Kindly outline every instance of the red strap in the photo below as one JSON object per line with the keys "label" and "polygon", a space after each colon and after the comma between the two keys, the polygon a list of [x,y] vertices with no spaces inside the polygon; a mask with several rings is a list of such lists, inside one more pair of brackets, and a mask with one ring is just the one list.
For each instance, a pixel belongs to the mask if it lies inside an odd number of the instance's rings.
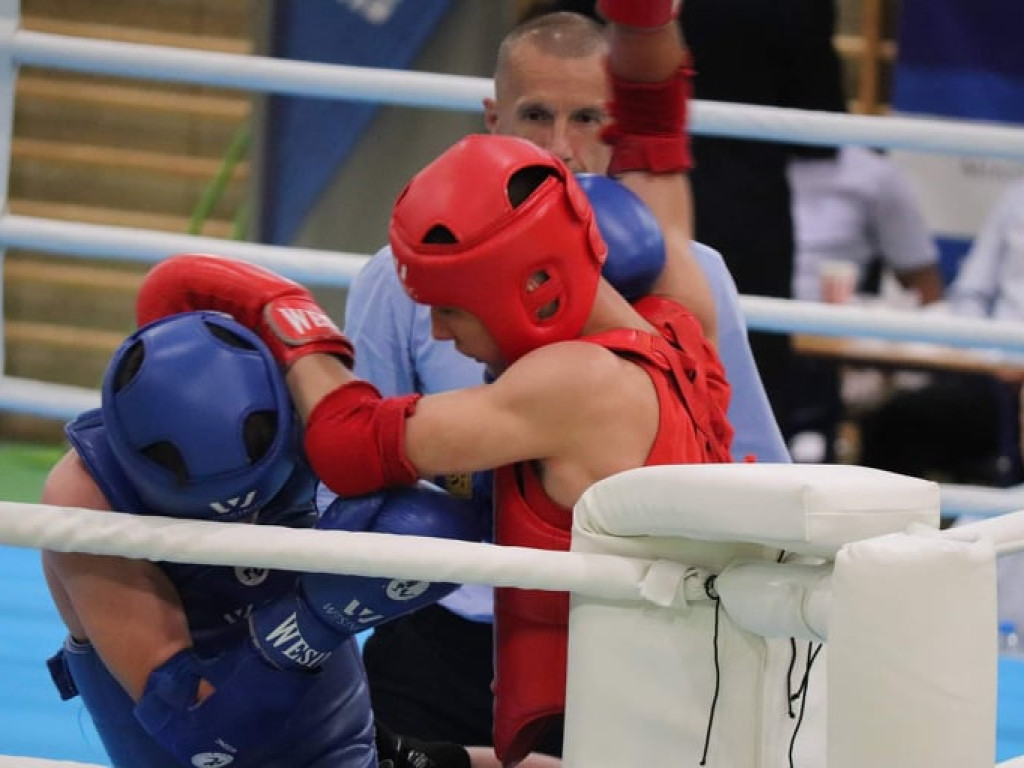
{"label": "red strap", "polygon": [[602,139],[614,149],[608,173],[614,175],[634,170],[658,173],[674,173],[688,171],[693,165],[687,128],[688,106],[692,90],[692,70],[688,64],[682,64],[672,78],[657,83],[636,82],[623,79],[609,72],[613,93],[609,108],[615,122],[602,130]]}
{"label": "red strap", "polygon": [[308,459],[316,475],[333,491],[342,496],[360,495],[391,487],[414,484],[420,475],[405,453],[405,419],[414,412],[421,394],[383,399],[375,388],[366,381],[356,381],[337,388],[322,399],[313,410],[306,426],[304,445]]}

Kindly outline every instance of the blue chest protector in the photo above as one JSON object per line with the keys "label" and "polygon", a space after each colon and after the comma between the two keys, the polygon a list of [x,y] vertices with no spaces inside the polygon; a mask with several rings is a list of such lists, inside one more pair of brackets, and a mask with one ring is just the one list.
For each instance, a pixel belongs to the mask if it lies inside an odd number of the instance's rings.
{"label": "blue chest protector", "polygon": [[[234,768],[363,768],[376,765],[372,717],[366,681],[355,640],[351,639],[333,654],[282,729],[281,742],[231,763]],[[297,575],[291,572],[162,562],[158,564],[177,589],[186,613],[196,652],[216,667],[216,654],[247,636],[246,618],[253,609],[293,589]],[[113,678],[90,646],[69,639],[59,659],[50,664],[63,694],[81,693],[115,768],[170,768],[180,763],[143,730],[133,715],[134,703]],[[68,437],[100,489],[114,508],[138,514],[156,514],[143,503],[113,454],[107,440],[100,411],[83,413],[67,427]],[[258,523],[294,527],[313,527],[317,518],[313,503],[315,477],[301,464],[274,498],[258,512]]]}

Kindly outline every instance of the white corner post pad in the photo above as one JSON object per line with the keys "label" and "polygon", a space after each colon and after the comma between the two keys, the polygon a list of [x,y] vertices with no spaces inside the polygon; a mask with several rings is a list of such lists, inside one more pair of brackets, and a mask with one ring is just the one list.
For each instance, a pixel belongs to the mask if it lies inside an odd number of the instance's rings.
{"label": "white corner post pad", "polygon": [[[575,507],[572,550],[656,561],[637,585],[637,600],[614,601],[575,594],[571,598],[564,763],[570,768],[598,765],[640,765],[679,764],[717,767],[757,765],[761,768],[790,768],[790,742],[796,765],[825,766],[826,702],[826,657],[818,642],[828,631],[831,558],[845,543],[901,530],[914,523],[938,528],[938,485],[882,471],[850,466],[723,464],[646,467],[617,474],[590,487]],[[707,573],[718,574],[715,587],[729,594],[719,602],[700,596]],[[756,582],[764,575],[776,584],[759,592]],[[806,693],[791,700],[806,676]],[[818,650],[817,661],[809,668],[808,659]]]}
{"label": "white corner post pad", "polygon": [[828,768],[960,768],[993,764],[995,736],[997,659],[994,629],[996,623],[995,550],[990,540],[963,541],[915,526],[911,531],[849,544],[838,552],[832,582],[832,609],[829,628]]}

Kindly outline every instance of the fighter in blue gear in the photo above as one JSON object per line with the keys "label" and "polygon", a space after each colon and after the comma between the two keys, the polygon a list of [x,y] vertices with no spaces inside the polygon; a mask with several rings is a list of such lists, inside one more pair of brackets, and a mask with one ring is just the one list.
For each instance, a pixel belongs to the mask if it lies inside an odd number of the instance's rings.
{"label": "fighter in blue gear", "polygon": [[[431,758],[432,745],[410,745],[381,728],[376,734],[354,633],[441,598],[455,585],[431,583],[405,584],[386,579],[141,561],[74,553],[45,552],[44,567],[53,597],[71,635],[49,665],[64,698],[81,695],[115,768],[231,765],[240,768],[366,768],[377,765],[375,737],[384,757],[422,766],[469,766],[465,751],[446,747]],[[301,454],[294,415],[278,368],[258,337],[219,313],[197,312],[164,319],[138,330],[115,352],[103,380],[101,408],[81,415],[65,428],[72,449],[52,470],[42,497],[45,503],[228,522],[377,531],[478,540],[479,512],[437,490],[405,489],[353,500],[336,499],[319,514],[314,503],[316,481]],[[350,606],[352,621],[338,621],[327,605]]]}

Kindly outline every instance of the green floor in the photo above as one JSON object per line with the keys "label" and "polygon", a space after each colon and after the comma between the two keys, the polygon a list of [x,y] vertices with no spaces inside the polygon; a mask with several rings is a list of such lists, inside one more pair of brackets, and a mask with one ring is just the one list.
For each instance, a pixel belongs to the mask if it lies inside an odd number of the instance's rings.
{"label": "green floor", "polygon": [[8,501],[37,502],[48,470],[62,454],[66,448],[59,446],[41,446],[0,442],[0,499]]}

